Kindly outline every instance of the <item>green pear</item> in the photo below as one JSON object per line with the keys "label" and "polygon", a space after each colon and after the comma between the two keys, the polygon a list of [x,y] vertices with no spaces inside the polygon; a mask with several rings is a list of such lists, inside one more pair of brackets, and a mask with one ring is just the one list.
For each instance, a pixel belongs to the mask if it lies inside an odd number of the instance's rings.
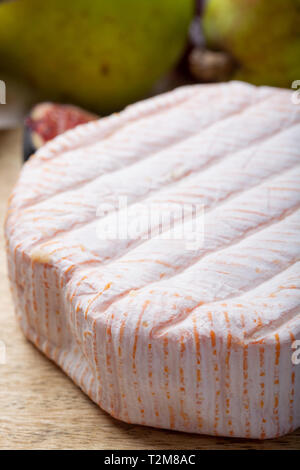
{"label": "green pear", "polygon": [[283,87],[290,87],[293,81],[300,78],[300,0],[208,0],[204,14],[203,23],[203,29],[207,42],[208,47],[215,49],[222,49],[232,54],[240,66],[234,78],[245,80],[258,85],[269,85]]}
{"label": "green pear", "polygon": [[47,99],[57,99],[76,103],[102,113],[106,113],[117,110],[142,97],[148,92],[155,81],[169,70],[179,58],[186,42],[188,26],[193,15],[193,0],[20,0],[0,4],[0,67],[24,78],[38,90],[42,91]]}

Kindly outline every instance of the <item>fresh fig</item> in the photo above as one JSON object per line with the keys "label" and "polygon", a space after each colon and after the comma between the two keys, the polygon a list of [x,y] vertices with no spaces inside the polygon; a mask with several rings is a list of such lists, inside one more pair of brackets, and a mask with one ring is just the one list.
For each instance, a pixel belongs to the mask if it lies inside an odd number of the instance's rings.
{"label": "fresh fig", "polygon": [[86,123],[90,121],[98,119],[98,116],[80,108],[72,105],[61,104],[48,102],[44,102],[34,106],[25,120],[24,131],[24,149],[23,153],[25,161],[39,148],[47,142],[65,131],[73,128],[80,124]]}

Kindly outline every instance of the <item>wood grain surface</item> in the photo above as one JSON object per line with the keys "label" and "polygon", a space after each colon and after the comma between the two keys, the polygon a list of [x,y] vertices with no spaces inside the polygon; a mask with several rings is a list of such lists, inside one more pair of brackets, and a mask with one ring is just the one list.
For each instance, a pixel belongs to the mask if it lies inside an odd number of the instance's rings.
{"label": "wood grain surface", "polygon": [[21,166],[21,131],[0,132],[0,220],[1,226],[0,249],[0,340],[5,342],[7,353],[6,364],[0,366],[0,449],[175,449],[300,449],[300,429],[292,434],[275,440],[261,441],[220,438],[172,432],[127,424],[116,421],[90,401],[68,378],[63,372],[34,348],[23,336],[15,319],[11,297],[7,280],[3,233],[2,229],[7,198],[16,179]]}

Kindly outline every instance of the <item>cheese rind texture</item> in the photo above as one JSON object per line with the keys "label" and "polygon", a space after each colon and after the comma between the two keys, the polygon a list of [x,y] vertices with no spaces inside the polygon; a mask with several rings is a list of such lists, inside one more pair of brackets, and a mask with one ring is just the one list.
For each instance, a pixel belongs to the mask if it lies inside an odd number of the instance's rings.
{"label": "cheese rind texture", "polygon": [[[188,86],[131,106],[120,113],[79,127],[60,136],[39,150],[24,166],[10,199],[5,228],[9,274],[17,316],[25,336],[66,372],[92,400],[114,417],[127,422],[196,433],[265,439],[280,436],[300,426],[300,366],[297,354],[297,342],[300,338],[300,107],[292,103],[290,91],[231,82],[226,84]],[[166,208],[163,217],[153,217],[149,233],[149,214],[158,207]],[[180,230],[174,237],[174,229],[181,227],[184,212],[184,234],[196,234],[196,239],[187,239]],[[164,223],[172,213],[172,224]]]}

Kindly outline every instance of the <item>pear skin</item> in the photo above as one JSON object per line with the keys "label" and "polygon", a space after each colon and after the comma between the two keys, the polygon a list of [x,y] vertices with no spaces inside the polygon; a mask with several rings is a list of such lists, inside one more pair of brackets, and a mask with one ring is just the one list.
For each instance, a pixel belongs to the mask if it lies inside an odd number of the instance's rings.
{"label": "pear skin", "polygon": [[266,85],[282,87],[290,87],[293,81],[300,78],[300,0],[209,0],[206,6],[203,19],[203,31],[209,48],[225,50],[230,53],[237,60],[239,67],[234,78],[244,80],[257,85]]}
{"label": "pear skin", "polygon": [[45,98],[78,104],[101,113],[109,113],[145,96],[155,81],[169,70],[178,60],[186,42],[188,26],[193,15],[194,0],[51,0],[47,1],[33,0],[0,3],[0,67],[26,79],[33,87],[43,92]]}

